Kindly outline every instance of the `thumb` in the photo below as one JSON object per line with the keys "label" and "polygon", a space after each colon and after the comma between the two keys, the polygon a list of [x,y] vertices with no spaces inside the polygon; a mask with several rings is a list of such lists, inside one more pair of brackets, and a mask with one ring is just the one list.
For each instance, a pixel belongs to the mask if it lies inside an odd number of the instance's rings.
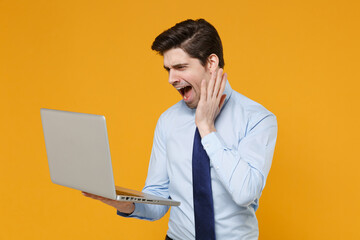
{"label": "thumb", "polygon": [[221,110],[223,106],[224,102],[226,98],[226,94],[223,94],[220,100],[219,106],[219,110]]}

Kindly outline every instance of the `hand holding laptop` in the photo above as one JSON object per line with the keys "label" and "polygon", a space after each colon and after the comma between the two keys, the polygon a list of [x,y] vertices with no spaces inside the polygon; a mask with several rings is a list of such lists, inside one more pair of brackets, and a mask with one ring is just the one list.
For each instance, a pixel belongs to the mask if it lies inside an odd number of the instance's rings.
{"label": "hand holding laptop", "polygon": [[99,200],[125,213],[130,213],[134,211],[134,206],[133,202],[145,204],[156,204],[174,206],[179,206],[181,203],[170,199],[149,194],[117,186],[115,186],[112,168],[105,118],[104,116],[47,109],[41,109],[41,116],[49,165],[51,179],[53,183],[83,191],[85,196]]}
{"label": "hand holding laptop", "polygon": [[107,198],[92,194],[82,191],[82,194],[87,197],[97,200],[101,201],[102,202],[115,208],[121,212],[127,214],[131,214],[135,209],[134,203],[132,202],[122,202],[115,200],[114,200]]}

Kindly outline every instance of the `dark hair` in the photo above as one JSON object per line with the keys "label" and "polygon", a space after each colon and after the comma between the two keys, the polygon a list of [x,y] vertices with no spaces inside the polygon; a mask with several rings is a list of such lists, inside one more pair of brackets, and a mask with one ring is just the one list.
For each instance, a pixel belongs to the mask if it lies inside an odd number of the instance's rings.
{"label": "dark hair", "polygon": [[212,54],[216,54],[219,59],[219,67],[223,68],[225,64],[223,57],[223,50],[221,40],[216,29],[209,23],[203,19],[193,20],[189,19],[182,22],[176,24],[176,25],[157,36],[153,43],[151,48],[156,51],[162,55],[164,52],[173,48],[180,48],[186,52],[191,57],[199,59],[203,66],[205,66],[208,57]]}

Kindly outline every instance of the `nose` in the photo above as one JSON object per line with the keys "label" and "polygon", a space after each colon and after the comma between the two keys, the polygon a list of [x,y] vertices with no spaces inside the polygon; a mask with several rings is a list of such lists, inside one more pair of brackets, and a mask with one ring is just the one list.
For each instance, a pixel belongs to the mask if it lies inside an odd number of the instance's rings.
{"label": "nose", "polygon": [[168,82],[173,85],[174,83],[179,82],[176,72],[172,69],[169,70],[169,75]]}

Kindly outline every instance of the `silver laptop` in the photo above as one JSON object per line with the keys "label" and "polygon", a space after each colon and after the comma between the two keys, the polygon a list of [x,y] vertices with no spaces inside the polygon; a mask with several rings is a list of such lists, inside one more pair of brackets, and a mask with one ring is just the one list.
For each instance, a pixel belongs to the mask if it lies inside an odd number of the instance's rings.
{"label": "silver laptop", "polygon": [[114,181],[106,125],[105,116],[46,109],[40,109],[50,173],[51,179],[53,183],[90,193],[119,201],[137,202],[142,203],[175,206],[179,206],[180,202],[120,187],[115,186]]}

